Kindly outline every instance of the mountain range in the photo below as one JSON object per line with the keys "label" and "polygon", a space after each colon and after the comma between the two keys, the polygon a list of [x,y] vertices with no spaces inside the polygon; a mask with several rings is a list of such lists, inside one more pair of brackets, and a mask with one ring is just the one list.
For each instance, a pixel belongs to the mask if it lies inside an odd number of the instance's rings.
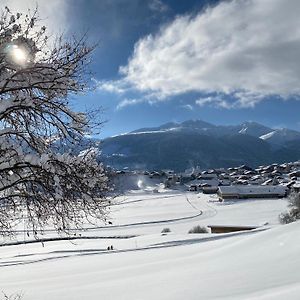
{"label": "mountain range", "polygon": [[115,168],[119,169],[127,167],[131,169],[142,169],[149,170],[172,169],[178,171],[182,171],[188,168],[198,166],[204,169],[211,168],[236,166],[240,164],[245,164],[255,167],[262,164],[279,163],[290,161],[294,161],[300,159],[300,132],[288,129],[273,129],[255,122],[246,122],[240,125],[228,126],[219,126],[199,120],[191,120],[180,123],[171,122],[158,127],[140,129],[124,134],[119,135],[104,139],[100,144],[101,152],[101,159],[107,164]]}

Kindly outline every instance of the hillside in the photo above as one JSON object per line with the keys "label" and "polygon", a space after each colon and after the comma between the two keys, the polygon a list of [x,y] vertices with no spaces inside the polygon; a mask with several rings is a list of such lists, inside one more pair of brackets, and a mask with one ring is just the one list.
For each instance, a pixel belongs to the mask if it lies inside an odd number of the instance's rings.
{"label": "hillside", "polygon": [[[192,193],[164,192],[155,195],[139,192],[120,197],[121,204],[112,208],[112,221],[118,226],[106,227],[95,227],[91,230],[82,232],[83,236],[96,238],[92,239],[79,238],[73,242],[63,241],[26,244],[22,243],[25,238],[20,234],[21,245],[0,247],[1,289],[8,294],[22,292],[23,296],[22,300],[49,299],[96,299],[101,298],[109,300],[120,299],[152,299],[231,299],[239,300],[250,299],[298,299],[300,290],[300,256],[299,222],[283,226],[278,225],[278,214],[286,208],[286,201],[282,199],[275,199],[243,201],[229,205],[220,205],[209,196]],[[270,224],[266,227],[250,232],[244,232],[224,234],[186,234],[193,225],[222,224],[239,224],[260,225],[266,222]],[[166,235],[159,234],[164,227],[169,227],[172,232]],[[107,251],[107,245],[114,245],[114,251]],[[127,235],[137,235],[132,238],[121,238]],[[104,239],[103,236],[118,237]],[[48,232],[45,237],[52,235]]]}
{"label": "hillside", "polygon": [[125,134],[120,135],[105,139],[101,144],[102,158],[105,163],[119,169],[126,167],[133,169],[146,169],[150,170],[165,169],[173,169],[177,171],[182,171],[188,168],[198,166],[204,169],[208,168],[227,167],[235,166],[239,164],[246,164],[254,167],[263,164],[270,164],[276,162],[294,161],[300,159],[300,148],[296,146],[300,143],[300,133],[289,129],[272,129],[254,122],[248,122],[235,126],[217,126],[198,120],[194,121],[186,121],[182,123],[168,123],[159,127],[151,128],[144,128]]}

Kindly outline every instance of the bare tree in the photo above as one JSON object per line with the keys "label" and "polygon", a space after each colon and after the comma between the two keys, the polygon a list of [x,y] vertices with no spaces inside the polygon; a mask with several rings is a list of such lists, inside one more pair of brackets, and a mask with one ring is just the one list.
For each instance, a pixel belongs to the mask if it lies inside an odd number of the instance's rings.
{"label": "bare tree", "polygon": [[93,121],[93,115],[88,113],[77,113],[70,109],[69,101],[70,95],[84,92],[89,86],[89,75],[87,68],[93,48],[87,47],[85,38],[66,41],[61,37],[49,41],[45,26],[40,26],[36,11],[28,15],[14,14],[6,7],[0,15],[0,233],[9,235],[20,218],[27,217],[27,230],[35,232],[48,224],[53,224],[58,231],[67,231],[73,226],[79,227],[88,217],[106,219],[108,180],[103,166],[97,162],[95,149],[88,150],[77,157],[67,153],[59,154],[52,147],[53,141],[67,141],[71,143],[78,143],[83,135],[99,126],[101,122]]}

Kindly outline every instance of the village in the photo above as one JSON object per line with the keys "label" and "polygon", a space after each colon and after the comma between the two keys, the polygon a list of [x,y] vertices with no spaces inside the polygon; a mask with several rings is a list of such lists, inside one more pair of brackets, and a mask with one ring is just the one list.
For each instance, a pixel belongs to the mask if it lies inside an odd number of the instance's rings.
{"label": "village", "polygon": [[[197,168],[180,173],[176,173],[172,170],[152,171],[130,171],[126,169],[114,172],[118,176],[122,175],[138,177],[141,176],[151,179],[155,179],[169,189],[181,189],[192,192],[197,192],[205,194],[216,194],[220,202],[242,199],[261,198],[282,198],[287,196],[293,192],[300,192],[300,161],[280,164],[274,164],[266,166],[260,166],[257,168],[252,168],[246,165],[242,165],[237,167],[211,169],[209,170],[201,170]],[[152,191],[157,192],[157,190]]]}

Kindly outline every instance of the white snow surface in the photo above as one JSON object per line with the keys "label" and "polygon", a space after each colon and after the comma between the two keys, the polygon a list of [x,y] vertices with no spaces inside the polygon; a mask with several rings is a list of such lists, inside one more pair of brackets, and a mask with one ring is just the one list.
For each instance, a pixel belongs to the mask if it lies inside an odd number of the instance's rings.
{"label": "white snow surface", "polygon": [[[300,289],[300,222],[282,226],[278,224],[278,214],[286,209],[287,203],[285,199],[265,199],[242,201],[226,204],[218,202],[215,196],[178,191],[162,191],[156,194],[139,191],[131,192],[117,199],[119,204],[111,207],[111,226],[93,228],[81,233],[85,237],[100,237],[96,239],[80,239],[72,241],[59,241],[14,245],[0,247],[0,290],[8,294],[23,293],[22,300],[49,299],[120,299],[124,300],[141,299],[181,299],[231,299],[299,299]],[[224,234],[187,234],[188,230],[197,224],[204,225],[266,225],[252,231]],[[162,236],[161,229],[170,227],[171,233]],[[133,238],[122,239],[113,237],[135,235]],[[21,243],[25,237],[21,232],[17,238]],[[45,233],[45,237],[53,237],[54,233],[50,231]],[[107,251],[108,245],[113,245],[115,250]]]}
{"label": "white snow surface", "polygon": [[246,134],[247,133],[248,127],[244,127],[238,132],[242,134]]}
{"label": "white snow surface", "polygon": [[260,139],[267,140],[269,139],[277,133],[276,131],[271,131],[271,132],[264,135],[260,136]]}
{"label": "white snow surface", "polygon": [[179,131],[182,129],[179,127],[173,127],[175,128],[170,128],[158,130],[141,131],[135,132],[129,132],[116,135],[111,136],[114,137],[123,136],[132,135],[136,135],[147,134],[160,133],[164,133],[172,131]]}

